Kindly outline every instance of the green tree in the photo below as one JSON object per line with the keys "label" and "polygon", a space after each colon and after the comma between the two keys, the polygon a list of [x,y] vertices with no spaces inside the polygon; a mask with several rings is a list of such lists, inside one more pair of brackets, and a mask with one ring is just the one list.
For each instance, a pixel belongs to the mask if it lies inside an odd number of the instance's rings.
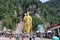
{"label": "green tree", "polygon": [[17,15],[18,16],[13,16],[15,15],[15,10],[19,9],[18,8],[18,5],[16,4],[16,0],[0,0],[0,5],[1,3],[0,8],[0,21],[1,19],[3,23],[3,27],[4,26],[10,29],[15,29],[16,28],[16,24],[20,21],[20,17],[19,19],[20,15],[19,17],[17,14],[20,14],[18,12],[20,11],[16,12],[16,15]]}
{"label": "green tree", "polygon": [[38,30],[37,29],[38,24],[42,24],[42,21],[40,20],[41,19],[35,16],[33,16],[32,19],[32,25],[33,23],[32,30],[34,31]]}

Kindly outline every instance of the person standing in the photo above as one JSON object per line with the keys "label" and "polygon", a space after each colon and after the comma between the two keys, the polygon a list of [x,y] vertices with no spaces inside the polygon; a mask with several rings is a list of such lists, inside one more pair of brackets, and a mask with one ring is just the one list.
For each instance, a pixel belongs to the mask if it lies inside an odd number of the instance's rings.
{"label": "person standing", "polygon": [[34,35],[33,38],[32,36],[33,40],[35,40],[35,39]]}
{"label": "person standing", "polygon": [[54,32],[52,35],[53,35],[52,40],[59,40],[59,37],[55,36]]}
{"label": "person standing", "polygon": [[33,34],[32,39],[35,40],[35,34]]}
{"label": "person standing", "polygon": [[32,37],[30,37],[29,40],[32,40]]}
{"label": "person standing", "polygon": [[18,33],[16,36],[16,40],[20,40],[20,35]]}
{"label": "person standing", "polygon": [[59,33],[59,40],[60,40],[60,31]]}
{"label": "person standing", "polygon": [[9,37],[10,40],[14,37],[13,36],[12,33]]}
{"label": "person standing", "polygon": [[22,33],[22,40],[24,40],[24,35]]}
{"label": "person standing", "polygon": [[32,35],[30,33],[29,40],[32,40]]}

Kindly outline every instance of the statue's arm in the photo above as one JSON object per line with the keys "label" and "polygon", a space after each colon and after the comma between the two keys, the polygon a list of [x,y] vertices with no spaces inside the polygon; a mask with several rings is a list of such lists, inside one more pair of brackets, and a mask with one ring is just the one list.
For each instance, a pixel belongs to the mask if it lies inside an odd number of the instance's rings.
{"label": "statue's arm", "polygon": [[32,17],[30,17],[30,21],[32,22]]}

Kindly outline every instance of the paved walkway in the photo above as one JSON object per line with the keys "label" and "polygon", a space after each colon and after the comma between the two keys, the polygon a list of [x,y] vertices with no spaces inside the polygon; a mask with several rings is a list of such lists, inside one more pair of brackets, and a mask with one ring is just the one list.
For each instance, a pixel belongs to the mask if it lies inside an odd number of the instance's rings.
{"label": "paved walkway", "polygon": [[[8,38],[0,37],[0,40],[17,40],[14,38],[10,39]],[[37,36],[35,40],[41,40],[41,38],[37,38]],[[44,39],[42,40],[52,40],[50,39],[42,38]],[[24,38],[24,40],[30,40],[28,38]],[[22,40],[21,37],[20,40]]]}
{"label": "paved walkway", "polygon": [[[36,36],[35,40],[42,40],[41,38],[37,38]],[[43,38],[43,40],[52,40],[50,39],[49,39]],[[25,40],[30,40],[27,38],[25,38]]]}

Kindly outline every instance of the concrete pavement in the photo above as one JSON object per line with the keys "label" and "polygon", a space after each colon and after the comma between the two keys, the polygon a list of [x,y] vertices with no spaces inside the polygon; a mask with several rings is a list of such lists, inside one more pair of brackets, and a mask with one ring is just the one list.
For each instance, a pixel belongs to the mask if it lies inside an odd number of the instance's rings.
{"label": "concrete pavement", "polygon": [[[42,40],[41,38],[36,37],[35,40]],[[43,40],[52,40],[50,39],[49,39],[43,38]],[[26,40],[30,40],[27,38],[23,39]]]}
{"label": "concrete pavement", "polygon": [[[0,37],[0,40],[17,40],[15,38],[9,39],[10,38]],[[36,37],[35,40],[41,40],[41,38]],[[52,40],[50,39],[42,38],[44,39],[42,40]],[[24,38],[24,40],[29,40],[29,38]],[[21,37],[20,40],[22,40]]]}

